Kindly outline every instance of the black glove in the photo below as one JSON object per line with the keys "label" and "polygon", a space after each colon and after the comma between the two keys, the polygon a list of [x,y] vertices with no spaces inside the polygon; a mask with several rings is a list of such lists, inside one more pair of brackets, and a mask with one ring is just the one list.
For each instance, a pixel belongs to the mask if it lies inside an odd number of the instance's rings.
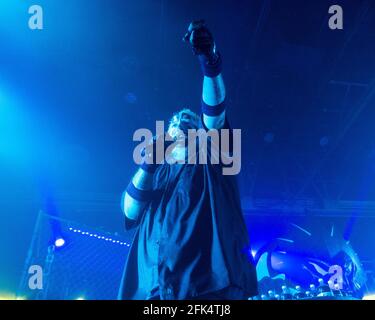
{"label": "black glove", "polygon": [[194,55],[197,55],[200,61],[201,67],[204,75],[210,77],[214,77],[218,76],[221,72],[221,58],[217,51],[214,39],[204,20],[198,20],[192,22],[189,26],[188,31],[182,39],[190,44]]}
{"label": "black glove", "polygon": [[209,29],[208,29],[204,20],[198,20],[192,22],[189,26],[188,31],[184,37],[184,42],[189,42],[195,55],[203,55],[212,63],[214,63],[217,57],[214,39]]}

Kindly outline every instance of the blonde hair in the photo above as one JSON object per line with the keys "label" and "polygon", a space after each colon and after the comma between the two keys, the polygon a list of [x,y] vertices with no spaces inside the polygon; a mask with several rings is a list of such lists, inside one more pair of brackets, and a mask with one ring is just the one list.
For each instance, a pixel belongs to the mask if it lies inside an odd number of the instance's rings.
{"label": "blonde hair", "polygon": [[193,128],[198,129],[199,119],[199,118],[198,114],[187,108],[184,108],[173,115],[169,122],[168,130],[168,134],[176,140],[178,139],[178,138],[181,134],[181,127],[180,129],[181,119],[182,119],[184,115],[189,115],[192,119],[193,120],[189,123],[191,124]]}

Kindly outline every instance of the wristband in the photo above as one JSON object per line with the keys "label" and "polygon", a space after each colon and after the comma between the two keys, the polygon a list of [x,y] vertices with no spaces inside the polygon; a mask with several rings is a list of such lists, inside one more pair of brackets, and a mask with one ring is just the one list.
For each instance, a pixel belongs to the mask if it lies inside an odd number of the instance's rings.
{"label": "wristband", "polygon": [[134,199],[143,202],[147,202],[153,199],[153,191],[151,190],[146,190],[138,189],[138,188],[134,186],[133,182],[131,181],[128,186],[126,190],[126,193]]}
{"label": "wristband", "polygon": [[203,113],[208,116],[214,116],[212,117],[218,116],[223,113],[226,107],[225,100],[219,104],[214,106],[211,106],[205,103],[202,98],[201,104],[201,108]]}
{"label": "wristband", "polygon": [[216,54],[218,55],[213,55],[212,57],[208,57],[204,55],[200,55],[198,56],[203,74],[208,77],[212,78],[217,76],[221,73],[222,69],[222,62],[220,54]]}

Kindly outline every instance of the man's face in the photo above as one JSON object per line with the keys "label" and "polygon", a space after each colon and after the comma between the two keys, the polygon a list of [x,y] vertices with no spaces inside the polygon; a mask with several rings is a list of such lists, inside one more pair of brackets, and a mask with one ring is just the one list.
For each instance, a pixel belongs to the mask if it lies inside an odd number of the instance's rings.
{"label": "man's face", "polygon": [[190,111],[191,112],[186,111],[188,112],[183,112],[181,115],[179,126],[179,127],[186,135],[188,131],[188,129],[198,129],[199,117],[194,113]]}
{"label": "man's face", "polygon": [[177,140],[181,138],[185,135],[185,137],[187,136],[189,128],[190,129],[198,129],[199,125],[199,116],[195,113],[190,110],[186,109],[187,110],[180,111],[178,114],[174,115],[170,122],[169,129],[168,127],[168,132],[171,136]]}

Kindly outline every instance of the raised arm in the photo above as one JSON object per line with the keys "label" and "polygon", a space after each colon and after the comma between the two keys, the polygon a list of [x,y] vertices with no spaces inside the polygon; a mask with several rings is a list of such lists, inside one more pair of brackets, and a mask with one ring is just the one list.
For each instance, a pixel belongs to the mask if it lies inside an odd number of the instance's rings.
{"label": "raised arm", "polygon": [[203,122],[208,129],[214,128],[219,129],[223,127],[225,122],[225,101],[226,93],[223,78],[221,72],[222,66],[220,54],[217,52],[215,43],[211,33],[202,19],[191,23],[184,39],[189,42],[193,50],[193,53],[198,56],[204,77],[203,83],[202,104]]}
{"label": "raised arm", "polygon": [[221,74],[217,75],[219,76],[213,77],[204,76],[203,84],[202,103],[203,121],[207,128],[210,129],[214,128],[219,129],[223,127],[225,122],[225,95],[226,95],[224,82]]}

